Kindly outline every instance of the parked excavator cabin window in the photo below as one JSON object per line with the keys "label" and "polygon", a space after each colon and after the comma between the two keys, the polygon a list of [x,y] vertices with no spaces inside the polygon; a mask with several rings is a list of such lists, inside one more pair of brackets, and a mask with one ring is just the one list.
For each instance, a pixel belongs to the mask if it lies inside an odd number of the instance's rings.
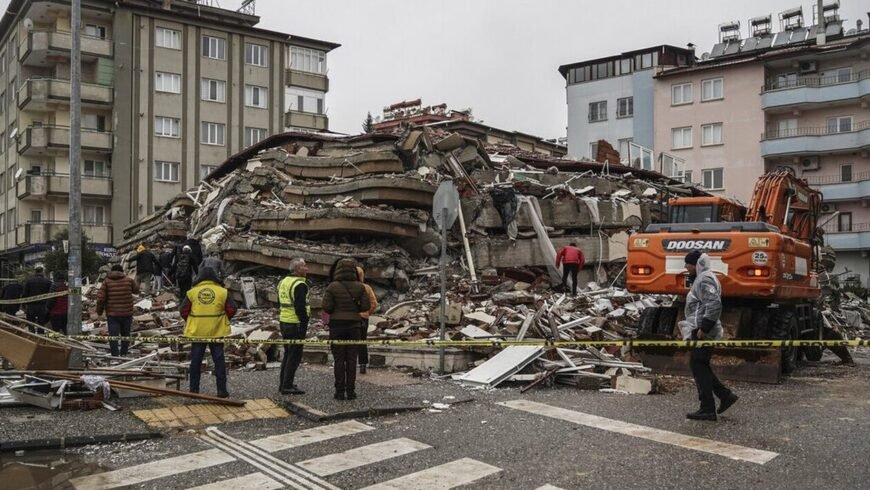
{"label": "parked excavator cabin window", "polygon": [[714,221],[714,206],[710,204],[706,205],[702,205],[680,206],[672,207],[670,223],[710,223]]}

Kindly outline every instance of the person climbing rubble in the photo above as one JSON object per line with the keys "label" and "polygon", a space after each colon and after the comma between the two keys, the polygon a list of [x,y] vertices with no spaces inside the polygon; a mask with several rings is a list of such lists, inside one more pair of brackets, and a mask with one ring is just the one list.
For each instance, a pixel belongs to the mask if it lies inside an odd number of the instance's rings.
{"label": "person climbing rubble", "polygon": [[562,280],[561,285],[563,290],[567,290],[567,280],[570,275],[571,281],[571,288],[572,296],[576,296],[577,292],[577,279],[579,271],[583,266],[585,262],[585,258],[583,253],[573,241],[570,244],[561,248],[556,257],[555,265],[557,269],[561,266],[563,266]]}

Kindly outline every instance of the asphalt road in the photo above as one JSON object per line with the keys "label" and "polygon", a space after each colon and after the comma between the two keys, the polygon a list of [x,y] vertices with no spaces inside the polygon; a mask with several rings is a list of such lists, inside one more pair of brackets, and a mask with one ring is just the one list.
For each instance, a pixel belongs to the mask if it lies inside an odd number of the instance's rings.
{"label": "asphalt road", "polygon": [[[131,488],[187,488],[244,477],[230,482],[227,487],[252,487],[256,477],[246,476],[293,462],[316,470],[318,461],[332,470],[319,470],[324,481],[340,488],[362,488],[416,473],[418,480],[399,482],[393,488],[423,488],[423,481],[446,477],[468,482],[459,488],[590,488],[819,488],[866,488],[870,406],[870,361],[861,355],[857,367],[840,366],[827,356],[822,363],[804,368],[777,386],[738,384],[734,389],[742,398],[718,423],[692,422],[683,418],[697,403],[693,385],[684,380],[672,380],[673,392],[656,395],[621,395],[578,390],[568,387],[541,387],[520,395],[518,385],[492,390],[473,390],[451,383],[378,370],[360,378],[360,399],[351,403],[332,400],[331,373],[322,366],[304,366],[299,382],[309,393],[300,397],[281,397],[274,394],[277,372],[232,373],[229,387],[235,396],[246,398],[271,397],[277,401],[297,400],[329,414],[375,407],[452,404],[449,408],[317,423],[299,416],[220,424],[221,432],[238,440],[243,451],[222,464],[185,471],[171,458],[214,448],[197,435],[203,430],[171,429],[163,440],[87,447],[60,453],[2,457],[0,488],[23,488],[27,481],[20,476],[24,461],[54,461],[54,469],[28,473],[34,479],[54,477],[58,488],[71,487],[69,477],[127,468],[127,472],[142,475],[140,464],[157,461],[164,477],[144,480]],[[42,413],[30,408],[7,408],[2,414],[18,422],[0,424],[2,440],[39,436],[80,433],[91,427],[99,431],[148,429],[127,411],[112,413],[101,411],[60,414],[64,423],[26,422],[27,416]],[[261,455],[255,461],[268,462],[264,470],[244,459],[256,449],[243,443],[274,435],[339,426],[359,431]],[[585,425],[501,405],[518,400],[536,402],[535,407],[563,409],[562,414],[586,414],[608,419]],[[374,459],[343,470],[328,456],[349,450],[351,454],[338,460]],[[352,450],[372,444],[399,444],[407,454],[394,455],[385,450]],[[764,462],[733,459],[734,451],[761,452]],[[725,448],[685,440],[680,434],[732,445]],[[132,407],[162,406],[151,400],[137,400]],[[619,431],[620,423],[637,424],[629,435]],[[652,440],[660,436],[676,439],[681,446]],[[438,468],[459,461],[460,465]]]}

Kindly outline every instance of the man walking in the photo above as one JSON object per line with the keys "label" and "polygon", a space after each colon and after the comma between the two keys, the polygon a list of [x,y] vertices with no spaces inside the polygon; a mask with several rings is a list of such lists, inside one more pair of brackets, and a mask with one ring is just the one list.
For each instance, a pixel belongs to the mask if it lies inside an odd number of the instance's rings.
{"label": "man walking", "polygon": [[[37,266],[34,271],[34,275],[24,283],[23,299],[41,295],[48,293],[51,287],[51,281],[44,276],[44,270],[41,266]],[[25,307],[26,319],[29,321],[44,327],[47,321],[47,313],[46,300],[27,302]]]}
{"label": "man walking", "polygon": [[[59,333],[67,334],[67,322],[68,296],[64,295],[48,299],[46,304],[48,315],[51,325],[51,329]],[[61,270],[54,272],[54,281],[48,291],[52,293],[69,291],[65,279],[65,273]]]}
{"label": "man walking", "polygon": [[571,288],[572,295],[576,296],[577,286],[577,279],[578,273],[585,263],[585,258],[583,253],[576,245],[573,241],[567,246],[562,247],[557,254],[555,265],[557,269],[563,264],[562,286],[563,290],[567,290],[567,280],[570,274],[572,284]]}
{"label": "man walking", "polygon": [[[97,307],[97,314],[101,315],[105,312],[107,317],[109,336],[129,337],[131,332],[132,318],[134,311],[134,295],[139,294],[139,288],[135,281],[124,274],[122,265],[114,265],[104,280],[98,294]],[[110,352],[113,357],[123,357],[127,355],[129,342],[125,340],[120,342],[120,352],[118,341],[110,341]]]}
{"label": "man walking", "polygon": [[192,280],[198,270],[193,256],[191,246],[185,245],[178,256],[175,265],[175,277],[179,290],[179,299],[183,301],[186,296],[187,292],[192,286]]}
{"label": "man walking", "polygon": [[[291,274],[282,279],[278,286],[278,295],[280,306],[280,328],[283,339],[291,339],[302,340],[306,338],[308,324],[310,318],[309,287],[306,279],[308,270],[307,265],[303,259],[297,258],[292,260],[289,267]],[[289,394],[300,395],[306,393],[295,384],[295,376],[302,359],[304,345],[297,345],[285,344],[281,367],[279,383],[279,389],[282,394]]]}
{"label": "man walking", "polygon": [[[685,256],[686,269],[688,270],[691,286],[686,298],[685,313],[685,320],[680,322],[680,329],[684,340],[719,340],[722,336],[722,327],[720,317],[722,309],[721,296],[721,285],[710,265],[710,258],[699,251],[693,251]],[[690,366],[697,387],[700,403],[699,411],[687,413],[687,419],[717,421],[717,415],[722,413],[738,400],[738,396],[731,392],[715,375],[710,364],[713,352],[713,347],[697,347],[691,349]],[[717,412],[714,394],[721,401]]]}
{"label": "man walking", "polygon": [[[225,337],[230,334],[230,319],[236,314],[236,308],[214,270],[210,268],[202,268],[194,286],[187,293],[181,306],[181,315],[185,320],[184,337],[204,339]],[[228,398],[227,383],[227,376],[224,353],[224,344],[219,342],[198,342],[194,340],[191,346],[191,357],[189,375],[189,392],[199,394],[200,386],[201,365],[207,346],[210,351],[214,365],[217,388],[217,397]]]}
{"label": "man walking", "polygon": [[146,296],[150,296],[151,292],[151,282],[155,275],[161,273],[159,262],[152,252],[140,244],[137,248],[136,265],[137,267],[136,280],[142,292]]}
{"label": "man walking", "polygon": [[158,262],[161,272],[156,278],[156,288],[158,293],[167,285],[171,286],[171,278],[169,277],[171,274],[173,258],[173,254],[171,249],[167,247],[158,257]]}

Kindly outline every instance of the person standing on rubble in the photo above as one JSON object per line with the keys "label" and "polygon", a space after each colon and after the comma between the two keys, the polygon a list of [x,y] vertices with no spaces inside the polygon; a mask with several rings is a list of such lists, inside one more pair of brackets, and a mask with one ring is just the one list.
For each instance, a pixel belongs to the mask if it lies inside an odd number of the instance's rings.
{"label": "person standing on rubble", "polygon": [[555,265],[557,269],[563,264],[562,285],[563,290],[567,290],[567,281],[570,274],[571,279],[571,287],[572,295],[576,297],[577,289],[577,279],[579,271],[583,266],[585,262],[585,258],[583,253],[573,241],[567,246],[562,247],[557,254]]}
{"label": "person standing on rubble", "polygon": [[195,340],[191,344],[189,378],[189,392],[199,394],[200,386],[201,365],[207,346],[210,352],[214,365],[217,388],[217,396],[221,398],[229,398],[224,352],[224,344],[220,342],[198,342],[194,339],[205,339],[227,337],[230,333],[230,319],[236,314],[236,306],[229,297],[228,292],[219,279],[216,272],[210,268],[202,268],[193,286],[187,293],[181,306],[181,315],[185,320],[184,336]]}
{"label": "person standing on rubble", "polygon": [[[686,298],[685,319],[679,323],[681,333],[684,340],[719,340],[722,336],[722,326],[720,320],[722,308],[720,283],[711,267],[709,256],[696,250],[686,255],[685,262],[691,285]],[[700,407],[696,412],[687,413],[686,417],[692,420],[700,420],[717,421],[717,415],[722,413],[737,401],[739,397],[726,387],[717,377],[713,371],[710,364],[714,347],[696,347],[691,349],[690,366],[699,393]],[[714,394],[721,401],[717,412]]]}
{"label": "person standing on rubble", "polygon": [[[304,260],[300,258],[296,258],[291,261],[289,269],[292,274],[283,278],[278,285],[278,296],[280,307],[279,318],[281,334],[283,339],[291,339],[302,340],[306,338],[311,311],[309,298],[310,290],[307,280],[308,267]],[[304,345],[285,344],[279,381],[279,389],[282,394],[300,395],[306,393],[295,384],[296,371],[301,363]]]}
{"label": "person standing on rubble", "polygon": [[156,288],[158,293],[165,287],[167,283],[171,286],[172,278],[170,277],[173,265],[173,254],[171,248],[166,247],[163,252],[159,255],[158,260],[161,272],[156,278]]}
{"label": "person standing on rubble", "polygon": [[156,275],[161,273],[160,265],[157,259],[151,251],[146,249],[141,243],[137,248],[136,265],[136,280],[142,292],[146,296],[150,296],[151,292],[151,282]]}
{"label": "person standing on rubble", "polygon": [[[98,294],[96,311],[98,315],[106,314],[109,336],[118,336],[129,337],[131,332],[132,318],[134,311],[134,295],[139,294],[139,288],[135,281],[124,274],[122,266],[118,264],[113,266],[104,280]],[[112,357],[127,356],[129,341],[120,341],[120,352],[118,341],[109,341],[110,350]]]}
{"label": "person standing on rubble", "polygon": [[175,279],[179,289],[179,299],[182,300],[186,297],[187,291],[192,287],[192,280],[197,271],[197,267],[193,256],[191,246],[185,245],[178,256],[175,265]]}
{"label": "person standing on rubble", "polygon": [[[67,334],[67,320],[68,296],[64,295],[48,299],[46,304],[48,311],[48,315],[51,325],[52,330],[59,333]],[[68,290],[63,270],[54,272],[54,281],[50,287],[49,292],[64,292]]]}
{"label": "person standing on rubble", "polygon": [[[28,298],[41,295],[48,293],[51,286],[51,281],[44,276],[44,268],[38,265],[34,270],[34,275],[25,282],[23,294],[23,298]],[[47,315],[46,300],[32,301],[27,302],[25,307],[26,319],[41,326],[45,326],[47,319]],[[31,331],[36,330],[31,328]]]}
{"label": "person standing on rubble", "polygon": [[[373,290],[365,281],[364,269],[358,265],[357,270],[358,281],[363,284],[370,301],[370,306],[368,310],[360,313],[362,319],[361,324],[361,340],[367,340],[367,335],[370,316],[374,313],[378,306],[377,298]],[[360,374],[366,374],[367,370],[367,365],[369,360],[367,344],[359,346],[359,370]]]}
{"label": "person standing on rubble", "polygon": [[[361,313],[369,310],[371,306],[369,298],[362,283],[358,279],[355,259],[346,258],[338,261],[333,279],[325,291],[322,302],[322,309],[329,314],[329,340],[359,340],[361,336]],[[335,399],[342,400],[356,400],[355,385],[358,353],[358,345],[332,345],[331,349],[334,357]]]}

